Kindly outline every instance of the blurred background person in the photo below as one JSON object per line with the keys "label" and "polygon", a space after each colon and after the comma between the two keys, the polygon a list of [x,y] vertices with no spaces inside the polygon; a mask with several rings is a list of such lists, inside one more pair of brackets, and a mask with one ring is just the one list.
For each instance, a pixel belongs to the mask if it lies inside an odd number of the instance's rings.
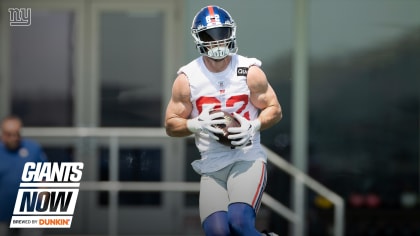
{"label": "blurred background person", "polygon": [[42,235],[42,230],[29,228],[21,229],[10,229],[9,227],[12,216],[17,194],[21,181],[21,177],[24,166],[26,162],[42,162],[46,160],[46,157],[40,145],[33,141],[21,137],[22,120],[19,117],[11,115],[3,119],[1,123],[0,159],[0,236],[37,236]]}

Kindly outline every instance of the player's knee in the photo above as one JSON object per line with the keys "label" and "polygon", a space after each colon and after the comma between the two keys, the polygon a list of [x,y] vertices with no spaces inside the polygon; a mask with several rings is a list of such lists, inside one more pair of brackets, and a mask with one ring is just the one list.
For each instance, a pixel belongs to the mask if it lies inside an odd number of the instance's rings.
{"label": "player's knee", "polygon": [[236,203],[229,206],[228,217],[229,224],[230,228],[235,234],[240,235],[245,235],[249,234],[249,232],[255,231],[254,225],[255,219],[255,213],[251,206],[248,205],[243,203]]}
{"label": "player's knee", "polygon": [[249,225],[246,220],[245,220],[241,217],[231,217],[233,218],[229,218],[229,224],[231,231],[232,231],[236,234],[234,235],[244,235],[244,231],[245,233],[248,229]]}
{"label": "player's knee", "polygon": [[216,212],[211,215],[207,217],[204,221],[202,225],[206,236],[228,236],[230,235],[230,231],[228,223],[227,214],[226,212]]}

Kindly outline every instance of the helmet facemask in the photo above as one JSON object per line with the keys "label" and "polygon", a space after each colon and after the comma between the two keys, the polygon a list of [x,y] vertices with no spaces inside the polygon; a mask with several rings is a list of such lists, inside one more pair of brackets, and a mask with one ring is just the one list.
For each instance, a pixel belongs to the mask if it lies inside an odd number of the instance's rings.
{"label": "helmet facemask", "polygon": [[197,49],[199,50],[200,54],[204,55],[216,60],[224,58],[229,55],[237,52],[235,36],[235,27],[216,27],[212,28],[195,32],[193,32],[193,36],[197,45]]}

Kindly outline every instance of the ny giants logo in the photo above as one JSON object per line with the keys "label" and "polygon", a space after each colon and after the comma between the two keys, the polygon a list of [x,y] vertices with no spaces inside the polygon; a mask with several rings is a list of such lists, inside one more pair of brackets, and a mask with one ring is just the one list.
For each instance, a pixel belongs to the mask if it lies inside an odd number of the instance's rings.
{"label": "ny giants logo", "polygon": [[64,162],[60,163],[50,162],[29,162],[25,164],[21,179],[20,188],[18,192],[12,218],[10,224],[10,228],[70,228],[78,195],[84,164],[80,162]]}
{"label": "ny giants logo", "polygon": [[30,26],[31,24],[31,8],[10,8],[8,9],[9,13],[9,22],[10,26]]}

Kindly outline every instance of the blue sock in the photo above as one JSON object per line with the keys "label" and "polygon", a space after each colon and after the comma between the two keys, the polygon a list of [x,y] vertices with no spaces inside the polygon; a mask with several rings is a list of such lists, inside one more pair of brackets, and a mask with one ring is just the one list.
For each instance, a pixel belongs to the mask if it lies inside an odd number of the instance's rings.
{"label": "blue sock", "polygon": [[230,236],[230,233],[228,221],[228,217],[227,212],[223,211],[219,211],[212,214],[205,219],[202,225],[206,236]]}
{"label": "blue sock", "polygon": [[261,234],[255,227],[255,219],[256,215],[254,209],[249,205],[245,203],[234,203],[230,205],[229,204],[227,217],[228,217],[230,229],[231,229],[232,235],[251,235],[260,236]]}

